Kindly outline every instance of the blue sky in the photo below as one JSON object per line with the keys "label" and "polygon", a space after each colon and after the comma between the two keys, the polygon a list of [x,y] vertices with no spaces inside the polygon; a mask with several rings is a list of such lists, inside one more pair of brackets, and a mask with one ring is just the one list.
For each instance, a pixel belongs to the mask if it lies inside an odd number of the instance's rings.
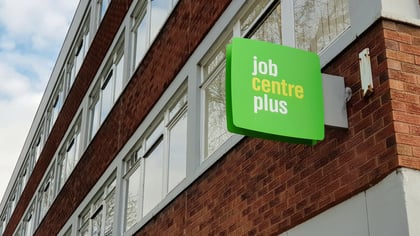
{"label": "blue sky", "polygon": [[0,0],[0,197],[4,193],[22,148],[50,75],[79,0],[34,0],[22,2],[14,0]]}

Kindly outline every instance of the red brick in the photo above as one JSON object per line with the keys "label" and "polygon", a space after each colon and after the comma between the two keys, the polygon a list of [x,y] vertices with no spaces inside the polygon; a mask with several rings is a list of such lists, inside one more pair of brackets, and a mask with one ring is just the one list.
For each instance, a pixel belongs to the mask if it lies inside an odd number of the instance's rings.
{"label": "red brick", "polygon": [[390,79],[389,81],[389,85],[391,89],[402,90],[404,90],[404,83],[401,81]]}
{"label": "red brick", "polygon": [[[392,79],[400,80],[404,82],[412,83],[416,83],[418,79],[418,76],[414,73],[408,73],[395,70],[389,70],[389,78]],[[403,69],[404,71],[404,64],[402,64]]]}
{"label": "red brick", "polygon": [[385,39],[385,46],[388,50],[389,49],[397,51],[401,50],[398,48],[400,47],[398,42],[394,41],[395,40]]}
{"label": "red brick", "polygon": [[401,52],[415,55],[420,55],[420,46],[416,45],[412,45],[401,43],[399,46],[399,47],[401,51]]}
{"label": "red brick", "polygon": [[416,125],[420,124],[420,116],[418,115],[408,114],[404,112],[397,111],[393,111],[393,114],[394,120],[407,123],[410,124]]}
{"label": "red brick", "polygon": [[412,44],[412,36],[409,34],[403,32],[393,31],[386,29],[384,31],[384,36],[385,38],[408,44]]}
{"label": "red brick", "polygon": [[401,70],[401,62],[396,60],[390,59],[388,59],[387,62],[388,68],[391,69],[397,70]]}
{"label": "red brick", "polygon": [[[417,136],[420,136],[420,126],[410,126],[410,130],[409,134]],[[418,125],[420,125],[419,123]]]}
{"label": "red brick", "polygon": [[397,51],[386,49],[386,57],[392,59],[396,60],[401,62],[414,63],[415,59],[415,56],[410,54],[404,53],[400,51]]}
{"label": "red brick", "polygon": [[396,137],[397,143],[405,144],[415,146],[420,147],[420,136],[410,135],[406,134],[396,133]]}
{"label": "red brick", "polygon": [[394,21],[384,20],[382,23],[383,28],[385,29],[394,30],[394,32],[397,28],[397,26],[395,22]]}
{"label": "red brick", "polygon": [[397,121],[394,122],[395,132],[409,134],[410,126],[406,123],[401,122]]}
{"label": "red brick", "polygon": [[411,156],[413,155],[412,146],[410,145],[401,144],[397,144],[397,152],[398,154],[407,156]]}
{"label": "red brick", "polygon": [[418,157],[420,158],[420,147],[413,147],[413,156]]}
{"label": "red brick", "polygon": [[419,103],[419,96],[403,91],[391,90],[391,99],[394,100],[400,101],[402,102],[415,103],[415,104]]}

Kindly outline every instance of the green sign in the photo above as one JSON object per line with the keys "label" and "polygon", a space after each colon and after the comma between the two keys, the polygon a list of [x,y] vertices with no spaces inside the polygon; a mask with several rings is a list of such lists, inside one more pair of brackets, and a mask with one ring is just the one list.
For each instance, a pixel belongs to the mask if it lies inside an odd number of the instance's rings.
{"label": "green sign", "polygon": [[234,38],[231,44],[227,46],[226,85],[226,106],[228,131],[244,135],[295,143],[313,144],[324,138],[324,115],[320,61],[318,55],[314,53],[270,43],[241,38]]}

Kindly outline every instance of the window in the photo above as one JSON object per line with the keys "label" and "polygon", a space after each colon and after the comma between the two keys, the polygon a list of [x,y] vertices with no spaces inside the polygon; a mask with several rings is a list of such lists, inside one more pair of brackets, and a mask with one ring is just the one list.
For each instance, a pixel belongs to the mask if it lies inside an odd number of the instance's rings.
{"label": "window", "polygon": [[54,188],[54,168],[52,168],[48,173],[39,191],[39,214],[38,223],[40,223],[42,219],[45,215],[54,199],[55,195]]}
{"label": "window", "polygon": [[16,205],[17,198],[16,194],[16,190],[14,190],[16,189],[12,190],[12,193],[9,201],[10,203],[10,215],[12,215]]}
{"label": "window", "polygon": [[169,137],[168,136],[169,146],[169,156],[168,191],[170,191],[174,188],[186,177],[187,157],[187,122],[186,101],[187,97],[185,95],[172,108],[169,113],[169,124],[167,125]]}
{"label": "window", "polygon": [[150,41],[153,41],[159,31],[165,22],[168,16],[171,9],[171,0],[152,0],[151,3],[151,25],[150,30],[151,28],[150,37]]}
{"label": "window", "polygon": [[149,0],[145,1],[140,1],[136,7],[131,15],[132,21],[131,35],[132,39],[133,63],[130,68],[134,71],[137,67],[141,60],[145,54],[148,48],[156,37],[169,15],[170,12],[177,2],[177,0]]}
{"label": "window", "polygon": [[140,61],[143,57],[146,52],[148,45],[148,30],[147,32],[148,26],[148,22],[146,14],[147,8],[142,4],[140,8],[138,13],[136,13],[136,16],[133,16],[133,27],[132,31],[133,37],[133,49],[134,47],[133,54],[134,67],[133,70],[138,65]]}
{"label": "window", "polygon": [[[203,130],[204,134],[203,153],[204,160],[206,159],[233,135],[227,131],[226,119],[225,88],[225,69],[226,45],[233,36],[231,32],[218,46],[204,64],[202,68],[203,79],[202,90],[204,104],[203,109],[204,121]],[[246,36],[261,40],[269,41],[281,44],[281,39],[280,5],[279,3],[266,14],[263,14],[269,1],[259,1],[250,7],[250,10],[240,20],[240,33]],[[262,17],[262,20],[258,20]]]}
{"label": "window", "polygon": [[92,202],[87,207],[83,212],[79,218],[80,223],[79,232],[82,236],[88,235],[101,236],[106,236],[113,235],[113,229],[115,213],[115,201],[116,193],[115,195],[116,181],[115,176],[113,176],[109,182],[99,191],[97,195]]}
{"label": "window", "polygon": [[88,15],[84,21],[76,40],[74,42],[73,48],[69,56],[66,71],[67,71],[66,86],[66,93],[69,92],[74,82],[86,55],[89,47],[90,39],[90,30],[89,25],[90,21]]}
{"label": "window", "polygon": [[173,189],[186,177],[187,149],[187,140],[186,136],[187,128],[187,96],[184,91],[180,96],[175,96],[174,102],[167,105],[147,133],[144,138],[140,139],[136,147],[125,161],[126,169],[125,177],[127,196],[125,208],[125,229],[127,230],[147,214]]}
{"label": "window", "polygon": [[117,48],[116,52],[112,55],[105,70],[103,72],[100,80],[97,84],[92,93],[90,97],[90,107],[89,111],[90,121],[90,128],[89,137],[91,140],[99,128],[100,124],[104,121],[122,91],[124,83],[124,63],[123,44],[121,43]]}
{"label": "window", "polygon": [[[228,41],[225,41],[220,48],[217,49],[214,55],[204,67],[204,82],[203,86],[204,102],[204,115],[205,121],[204,134],[205,132],[204,157],[206,158],[210,155],[232,135],[227,130],[226,122],[225,91],[225,67],[226,45]],[[230,39],[231,35],[227,38]]]}
{"label": "window", "polygon": [[103,20],[102,19],[104,16],[111,0],[99,0],[98,2],[99,18],[99,22]]}
{"label": "window", "polygon": [[62,107],[64,100],[63,87],[63,83],[61,80],[58,84],[58,85],[53,97],[52,96],[52,101],[49,110],[49,124],[48,132],[49,134],[55,122]]}
{"label": "window", "polygon": [[27,182],[29,178],[29,175],[31,171],[30,159],[26,159],[23,165],[23,167],[20,174],[20,180],[22,187],[21,191],[19,192],[22,192],[25,187]]}
{"label": "window", "polygon": [[315,52],[319,52],[332,42],[337,36],[350,26],[349,8],[347,0],[294,0],[294,11],[295,27],[296,45],[297,47]]}
{"label": "window", "polygon": [[40,130],[35,139],[33,149],[33,155],[35,159],[35,161],[37,161],[42,151],[43,146],[44,142],[44,139],[43,126],[41,122],[40,129]]}
{"label": "window", "polygon": [[90,97],[90,101],[89,114],[90,123],[89,128],[90,126],[89,135],[89,140],[92,139],[96,132],[99,128],[100,124],[100,108],[101,110],[100,101],[100,91],[99,84],[98,84]]}
{"label": "window", "polygon": [[281,6],[279,3],[266,17],[263,22],[259,25],[258,25],[256,30],[251,34],[251,38],[254,39],[260,40],[273,43],[280,44],[282,43],[282,39],[281,16]]}
{"label": "window", "polygon": [[6,213],[5,212],[1,215],[0,222],[1,234],[3,234],[7,225]]}
{"label": "window", "polygon": [[138,150],[132,153],[130,158],[126,161],[126,165],[127,173],[125,177],[127,189],[127,197],[125,201],[126,206],[125,207],[125,229],[131,228],[137,221],[140,217],[140,211],[141,207],[140,203],[141,195],[141,184],[142,178],[141,174],[142,172],[140,167],[141,163],[141,153],[137,153],[142,150],[141,146]]}
{"label": "window", "polygon": [[72,227],[70,226],[67,231],[62,235],[64,236],[71,236],[72,234]]}
{"label": "window", "polygon": [[81,146],[80,135],[80,118],[79,120],[70,133],[68,138],[63,147],[59,155],[58,170],[59,175],[58,176],[58,187],[60,190],[70,175],[77,163],[80,157],[80,150]]}
{"label": "window", "polygon": [[163,147],[163,123],[160,123],[153,132],[146,140],[146,146],[144,158],[145,168],[144,180],[143,203],[143,216],[144,216],[159,203],[163,196],[163,154],[164,156]]}
{"label": "window", "polygon": [[34,216],[33,218],[34,212],[34,208],[35,207],[31,206],[29,211],[26,215],[24,219],[25,230],[25,234],[26,236],[30,236],[33,235],[34,231]]}

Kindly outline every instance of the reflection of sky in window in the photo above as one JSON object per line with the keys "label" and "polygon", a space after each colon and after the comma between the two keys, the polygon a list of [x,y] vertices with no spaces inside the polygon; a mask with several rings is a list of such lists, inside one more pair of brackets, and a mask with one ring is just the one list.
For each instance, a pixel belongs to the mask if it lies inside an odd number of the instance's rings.
{"label": "reflection of sky in window", "polygon": [[123,73],[124,59],[124,55],[122,55],[122,56],[118,62],[118,63],[116,66],[116,75],[115,90],[114,103],[119,96],[122,90],[123,84]]}
{"label": "reflection of sky in window", "polygon": [[170,135],[169,140],[170,144],[169,153],[169,178],[168,187],[169,191],[172,189],[185,178],[186,174],[186,159],[187,145],[186,141],[187,133],[187,113],[185,113],[170,131]]}
{"label": "reflection of sky in window", "polygon": [[144,16],[141,22],[140,22],[136,32],[136,42],[135,61],[135,65],[137,65],[140,61],[141,59],[144,55],[146,51],[147,43],[147,21]]}
{"label": "reflection of sky in window", "polygon": [[145,215],[159,203],[162,197],[163,173],[163,146],[162,141],[158,141],[160,142],[145,160],[145,176],[144,185],[143,212],[143,216]]}
{"label": "reflection of sky in window", "polygon": [[102,98],[101,96],[102,101],[101,114],[100,119],[101,117],[101,124],[111,109],[113,102],[112,92],[114,83],[113,75],[111,75],[112,77],[105,86],[102,91]]}
{"label": "reflection of sky in window", "polygon": [[151,41],[155,38],[161,27],[165,21],[168,14],[170,10],[171,5],[171,1],[169,0],[155,0],[151,1],[152,6],[151,9],[151,30],[150,39]]}

